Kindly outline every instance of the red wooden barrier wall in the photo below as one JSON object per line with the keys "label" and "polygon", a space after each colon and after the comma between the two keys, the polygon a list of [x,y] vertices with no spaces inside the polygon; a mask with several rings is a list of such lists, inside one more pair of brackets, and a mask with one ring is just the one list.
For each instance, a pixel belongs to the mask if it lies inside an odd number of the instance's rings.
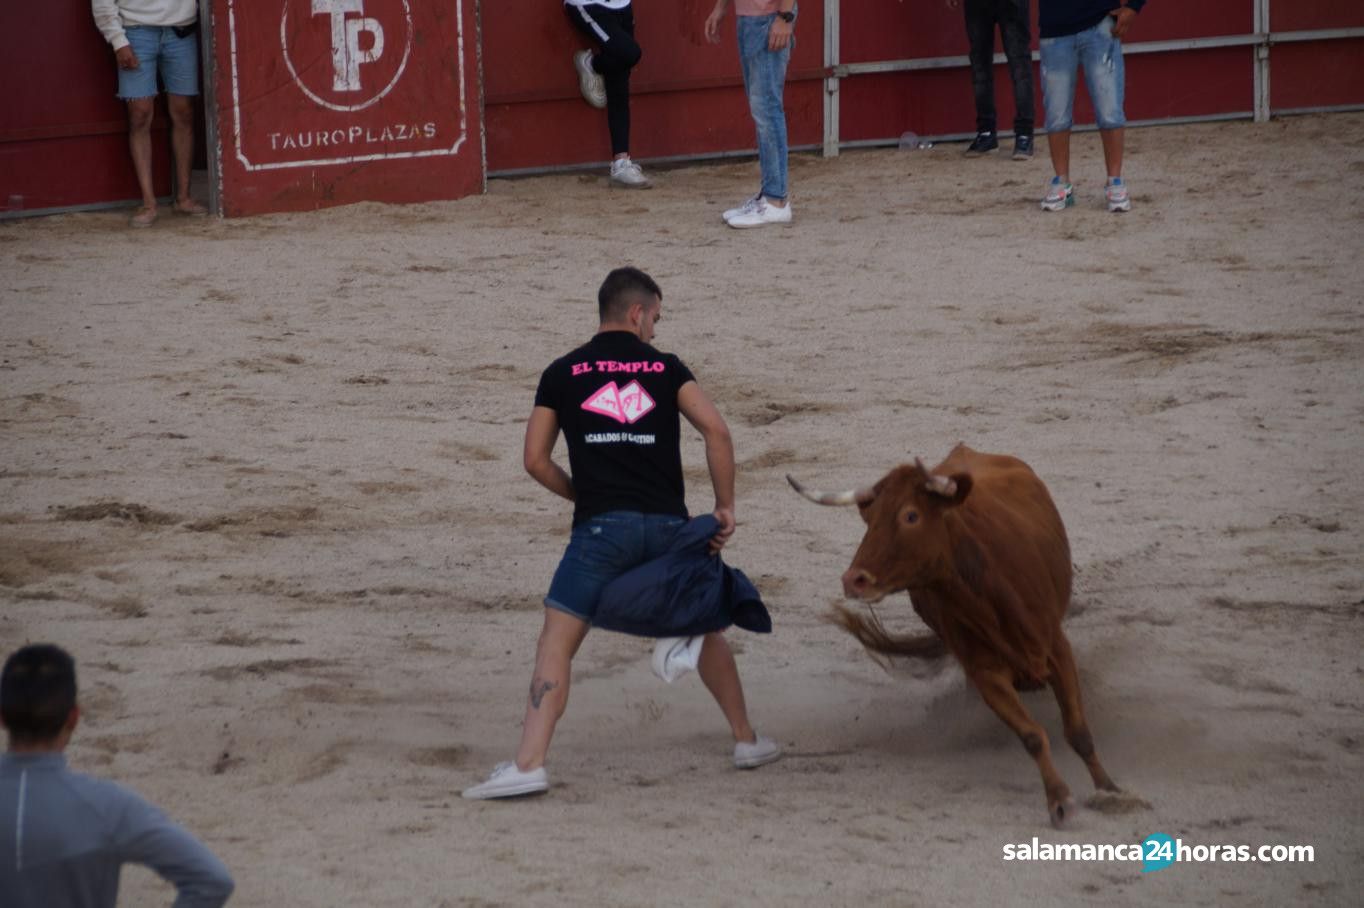
{"label": "red wooden barrier wall", "polygon": [[[923,135],[965,134],[974,131],[975,119],[969,66],[956,68],[853,76],[840,81],[840,138],[844,141],[888,139],[907,129]],[[1147,54],[1131,53],[1126,58],[1126,112],[1130,121],[1252,112],[1253,108],[1253,49],[1243,47],[1183,50],[1176,53]],[[963,13],[938,0],[856,0],[844,3],[839,63],[848,64],[967,55]],[[1140,13],[1126,41],[1133,43],[1253,33],[1252,0],[1212,0],[1195,4],[1153,0]],[[1015,114],[1007,67],[1001,63],[995,73],[998,120],[1002,129],[1009,129]],[[1083,88],[1076,95],[1075,122],[1093,122],[1093,112]],[[1040,76],[1034,63],[1035,100],[1040,130],[1043,108]],[[1037,49],[1037,0],[1032,0],[1033,50]]]}
{"label": "red wooden barrier wall", "polygon": [[[140,199],[128,149],[126,106],[116,98],[117,72],[113,53],[94,25],[88,0],[46,0],[40,3],[0,2],[0,33],[9,36],[0,62],[0,212],[5,214]],[[156,194],[169,195],[171,180],[168,141],[168,121],[162,105],[153,124],[153,171]]]}
{"label": "red wooden barrier wall", "polygon": [[[311,0],[205,0],[214,53],[210,68],[217,90],[209,113],[217,127],[222,206],[229,213],[312,207],[362,199],[401,201],[450,197],[477,190],[485,167],[478,128],[486,127],[486,168],[495,173],[606,161],[609,151],[604,114],[581,101],[569,55],[585,44],[565,19],[559,0],[363,0],[364,12],[342,15],[340,32],[329,15],[312,15]],[[106,203],[138,196],[127,151],[125,109],[113,96],[116,80],[112,55],[93,26],[87,0],[16,1],[0,4],[0,28],[7,34],[42,34],[42,41],[14,41],[0,62],[0,217],[12,197],[27,210]],[[633,78],[633,155],[645,159],[752,151],[754,138],[741,85],[731,10],[719,46],[705,43],[701,26],[714,0],[635,0],[637,31],[645,55]],[[1251,45],[1140,52],[1140,44],[1253,35],[1257,0],[1150,0],[1129,38],[1127,112],[1132,121],[1249,115],[1256,110],[1256,49]],[[1268,102],[1274,112],[1364,105],[1364,37],[1302,33],[1364,27],[1364,5],[1355,0],[1271,0]],[[974,128],[969,72],[963,62],[955,67],[848,76],[838,81],[838,138],[844,142],[891,140],[907,129],[926,135],[965,134]],[[966,55],[961,13],[940,0],[841,0],[838,51],[841,65]],[[819,146],[824,138],[824,0],[803,0],[785,97],[792,146]],[[164,116],[155,127],[158,193],[170,191]],[[337,89],[333,44],[356,63],[358,87]],[[1007,74],[1001,65],[995,75],[1001,125],[1013,118]],[[409,63],[386,95],[370,100],[376,76],[386,86],[404,55]],[[1076,104],[1077,124],[1093,117],[1083,90]],[[377,52],[373,28],[360,19],[378,22],[386,40]],[[458,64],[458,26],[463,28],[464,67]],[[484,79],[481,110],[478,81],[480,50]]]}
{"label": "red wooden barrier wall", "polygon": [[[1364,100],[1364,38],[1275,45],[1271,51],[1271,104],[1276,109],[1294,109],[1354,105]],[[1364,5],[1354,0],[1276,0],[1271,6],[1270,26],[1273,31],[1313,30],[1364,27]]]}
{"label": "red wooden barrier wall", "polygon": [[[570,55],[588,45],[561,11],[559,0],[500,0],[482,5],[488,168],[494,172],[605,161],[611,157],[604,112],[588,107],[582,99]],[[644,55],[631,76],[632,156],[640,158],[699,155],[754,148],[755,140],[738,61],[732,7],[721,29],[723,40],[715,46],[704,41],[703,24],[714,0],[634,0],[636,36]],[[822,140],[823,96],[823,0],[804,0],[800,6],[796,45],[789,67],[785,100],[791,145],[816,145]]]}

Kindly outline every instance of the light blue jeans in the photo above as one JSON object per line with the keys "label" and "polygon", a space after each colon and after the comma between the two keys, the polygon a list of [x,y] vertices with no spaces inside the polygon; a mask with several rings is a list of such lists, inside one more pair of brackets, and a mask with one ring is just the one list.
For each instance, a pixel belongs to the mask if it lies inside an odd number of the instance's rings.
{"label": "light blue jeans", "polygon": [[1123,109],[1125,80],[1121,41],[1112,36],[1113,18],[1107,15],[1095,27],[1073,35],[1040,39],[1041,71],[1044,91],[1045,127],[1048,133],[1067,131],[1072,127],[1073,105],[1076,85],[1077,67],[1083,66],[1086,84],[1099,127],[1104,130],[1121,128],[1126,124]]}
{"label": "light blue jeans", "polygon": [[787,132],[783,101],[784,81],[794,39],[780,53],[768,50],[768,33],[775,16],[737,16],[737,34],[743,77],[751,114],[755,124],[761,177],[760,194],[772,200],[783,201],[787,200],[788,156]]}

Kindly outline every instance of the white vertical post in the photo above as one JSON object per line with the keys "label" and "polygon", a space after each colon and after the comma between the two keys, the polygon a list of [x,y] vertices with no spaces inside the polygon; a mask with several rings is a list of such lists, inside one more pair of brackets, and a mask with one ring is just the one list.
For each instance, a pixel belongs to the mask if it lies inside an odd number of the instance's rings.
{"label": "white vertical post", "polygon": [[1254,79],[1254,121],[1259,122],[1267,122],[1271,116],[1270,91],[1270,0],[1254,0],[1254,30],[1259,40],[1253,47]]}
{"label": "white vertical post", "polygon": [[828,157],[838,156],[840,143],[839,76],[833,71],[840,63],[839,47],[840,43],[839,21],[840,17],[840,0],[824,0],[824,64],[826,71],[823,111],[824,125],[823,156]]}

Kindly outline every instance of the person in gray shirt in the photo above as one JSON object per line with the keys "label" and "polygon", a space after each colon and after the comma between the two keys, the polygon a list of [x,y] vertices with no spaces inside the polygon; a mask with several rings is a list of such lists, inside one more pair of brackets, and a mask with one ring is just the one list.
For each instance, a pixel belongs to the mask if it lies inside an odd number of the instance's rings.
{"label": "person in gray shirt", "polygon": [[0,756],[0,903],[6,908],[115,908],[121,867],[127,862],[146,865],[176,887],[175,908],[218,908],[226,903],[235,886],[227,869],[204,845],[145,800],[122,786],[67,770],[64,753],[79,719],[75,666],[71,656],[57,646],[44,644],[23,647],[8,658],[0,675],[0,719],[9,734],[9,750]]}

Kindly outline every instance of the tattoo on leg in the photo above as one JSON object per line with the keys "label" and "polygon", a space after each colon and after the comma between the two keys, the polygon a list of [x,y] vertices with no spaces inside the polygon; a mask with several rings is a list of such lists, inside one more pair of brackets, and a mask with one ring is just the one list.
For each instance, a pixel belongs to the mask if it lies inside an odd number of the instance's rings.
{"label": "tattoo on leg", "polygon": [[545,695],[550,691],[558,687],[560,683],[554,682],[544,681],[537,677],[532,681],[530,689],[530,700],[533,708],[539,709]]}

